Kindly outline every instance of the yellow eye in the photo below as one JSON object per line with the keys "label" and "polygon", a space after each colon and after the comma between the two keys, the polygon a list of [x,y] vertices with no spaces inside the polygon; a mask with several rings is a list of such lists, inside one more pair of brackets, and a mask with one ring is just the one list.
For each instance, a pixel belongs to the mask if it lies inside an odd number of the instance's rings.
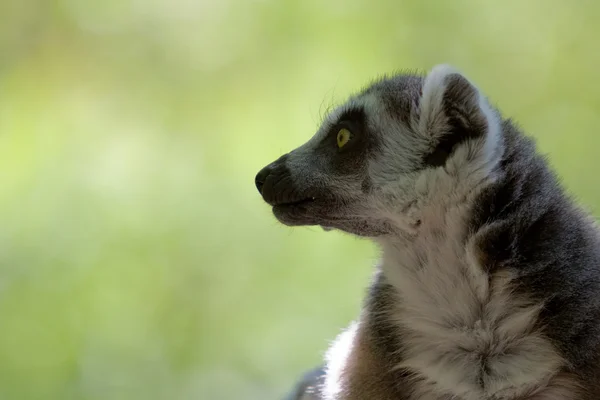
{"label": "yellow eye", "polygon": [[337,143],[339,148],[341,148],[345,145],[347,144],[350,139],[351,135],[350,131],[347,129],[344,128],[340,129],[337,135]]}

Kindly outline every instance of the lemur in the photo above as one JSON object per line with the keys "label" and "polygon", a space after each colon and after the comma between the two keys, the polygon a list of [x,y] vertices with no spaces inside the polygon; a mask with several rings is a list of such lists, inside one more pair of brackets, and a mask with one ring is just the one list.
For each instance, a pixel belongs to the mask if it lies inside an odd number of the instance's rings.
{"label": "lemur", "polygon": [[379,246],[382,253],[359,316],[337,339],[326,353],[324,375],[313,375],[316,393],[305,398],[334,400],[600,400],[600,232],[591,216],[568,196],[534,142],[496,108],[464,74],[448,65],[437,65],[428,74],[402,73],[377,80],[330,113],[311,140],[265,167],[255,177],[255,185],[279,222],[289,226],[315,225],[369,238]]}

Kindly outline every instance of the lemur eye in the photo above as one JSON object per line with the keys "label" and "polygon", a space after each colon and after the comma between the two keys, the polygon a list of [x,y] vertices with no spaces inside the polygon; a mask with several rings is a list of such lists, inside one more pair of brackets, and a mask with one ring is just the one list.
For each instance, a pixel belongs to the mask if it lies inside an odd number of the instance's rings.
{"label": "lemur eye", "polygon": [[343,128],[338,131],[337,138],[337,143],[339,148],[341,148],[345,145],[347,144],[351,137],[351,133],[348,129],[344,128]]}

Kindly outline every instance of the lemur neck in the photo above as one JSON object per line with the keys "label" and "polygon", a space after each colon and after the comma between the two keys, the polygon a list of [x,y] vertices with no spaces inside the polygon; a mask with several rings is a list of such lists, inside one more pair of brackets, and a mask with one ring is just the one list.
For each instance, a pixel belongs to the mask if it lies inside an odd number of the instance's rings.
{"label": "lemur neck", "polygon": [[484,174],[470,176],[468,180],[461,180],[459,176],[448,174],[445,170],[441,169],[432,173],[429,178],[438,184],[423,185],[429,190],[423,190],[396,214],[392,223],[394,227],[393,233],[377,238],[377,242],[384,248],[405,248],[417,242],[436,241],[443,237],[450,237],[457,238],[457,235],[465,235],[471,215],[471,211],[482,191],[494,183],[499,176],[495,173]]}
{"label": "lemur neck", "polygon": [[[420,264],[424,259],[442,250],[449,245],[455,246],[460,242],[465,240],[469,230],[469,217],[472,206],[472,199],[469,198],[459,202],[440,201],[431,203],[413,211],[410,217],[405,219],[406,225],[398,229],[392,234],[381,237],[377,240],[384,253],[384,259],[392,263],[401,260],[403,264]],[[416,257],[416,260],[407,260],[406,257]]]}

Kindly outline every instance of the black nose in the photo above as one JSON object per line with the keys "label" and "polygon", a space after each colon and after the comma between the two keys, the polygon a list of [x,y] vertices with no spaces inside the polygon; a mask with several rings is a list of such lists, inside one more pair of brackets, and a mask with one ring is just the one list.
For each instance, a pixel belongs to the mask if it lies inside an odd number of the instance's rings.
{"label": "black nose", "polygon": [[268,177],[272,170],[272,165],[268,165],[258,172],[258,173],[255,178],[255,184],[260,194],[262,195],[262,190],[267,177]]}

